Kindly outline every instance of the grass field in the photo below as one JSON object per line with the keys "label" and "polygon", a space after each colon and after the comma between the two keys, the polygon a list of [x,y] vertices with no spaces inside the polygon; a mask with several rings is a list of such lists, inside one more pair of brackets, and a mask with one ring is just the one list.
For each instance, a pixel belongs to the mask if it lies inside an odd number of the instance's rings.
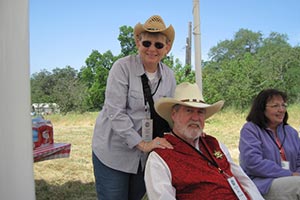
{"label": "grass field", "polygon": [[[96,195],[94,183],[93,171],[91,157],[91,142],[94,124],[98,113],[86,113],[84,114],[69,114],[64,116],[58,115],[51,115],[45,116],[45,118],[51,120],[54,128],[54,141],[57,142],[72,143],[70,158],[65,158],[45,161],[34,163],[34,173],[36,188],[36,200],[96,200]],[[239,130],[245,122],[246,113],[242,113],[228,109],[213,116],[213,117],[206,121],[205,132],[216,137],[228,147],[233,158],[238,163],[238,150]],[[300,106],[291,106],[288,108],[289,116],[289,124],[298,130],[300,125]]]}

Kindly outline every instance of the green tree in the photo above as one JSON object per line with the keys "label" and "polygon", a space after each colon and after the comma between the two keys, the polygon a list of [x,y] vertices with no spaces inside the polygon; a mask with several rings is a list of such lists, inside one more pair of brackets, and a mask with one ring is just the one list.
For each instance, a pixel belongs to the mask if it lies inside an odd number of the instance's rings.
{"label": "green tree", "polygon": [[184,82],[189,82],[194,83],[195,81],[195,73],[190,65],[187,65],[183,66],[179,59],[174,59],[174,57],[171,53],[171,55],[167,56],[164,58],[163,58],[162,62],[168,66],[174,71],[176,82],[178,84]]}
{"label": "green tree", "polygon": [[[293,47],[288,43],[288,39],[286,35],[273,32],[265,39],[260,32],[255,32],[245,29],[240,29],[231,40],[225,40],[220,42],[209,51],[210,60],[202,63],[202,72],[203,92],[207,102],[212,103],[221,99],[226,101],[226,106],[232,106],[243,109],[248,107],[254,96],[263,89],[268,88],[277,88],[286,91],[289,97],[289,102],[300,102],[300,46]],[[33,74],[31,78],[31,91],[32,103],[59,103],[63,112],[76,111],[97,110],[101,109],[104,102],[107,77],[113,64],[118,58],[137,53],[133,33],[133,28],[129,26],[121,26],[118,39],[120,42],[121,52],[118,56],[114,56],[110,50],[102,54],[94,49],[85,62],[86,66],[82,67],[79,73],[69,66],[63,69],[55,69],[52,73],[44,70],[39,73]],[[182,64],[174,55],[168,55],[161,61],[174,70],[177,84],[186,81],[191,82],[195,82],[195,71],[191,66]]]}
{"label": "green tree", "polygon": [[48,71],[44,69],[41,72],[35,73],[31,76],[31,103],[53,103],[54,101],[53,97],[52,96],[53,86],[55,82],[54,81],[51,76],[51,72]]}
{"label": "green tree", "polygon": [[119,57],[128,56],[126,55],[136,54],[137,52],[136,46],[135,44],[133,32],[133,28],[129,26],[123,26],[119,28],[120,32],[120,35],[119,33],[118,40],[120,41],[121,49],[121,55],[120,53]]}
{"label": "green tree", "polygon": [[40,73],[36,73],[32,75],[31,80],[31,99],[32,103],[54,103],[58,104],[61,112],[66,113],[72,111],[82,111],[86,110],[83,99],[85,95],[85,90],[84,85],[80,83],[77,77],[77,71],[69,66],[65,66],[67,67],[61,69],[57,68],[52,71],[52,73],[46,70],[41,71]]}
{"label": "green tree", "polygon": [[258,67],[259,66],[256,60],[256,54],[262,44],[262,34],[259,32],[255,32],[245,29],[240,29],[234,36],[233,40],[227,40],[219,42],[216,47],[212,47],[209,53],[210,61],[204,62],[203,75],[203,92],[204,92],[208,102],[210,101],[214,102],[221,99],[226,99],[226,106],[233,106],[239,108],[247,107],[253,95],[259,88],[260,75]]}
{"label": "green tree", "polygon": [[97,50],[93,50],[91,54],[86,60],[86,67],[82,68],[80,74],[80,78],[81,82],[83,82],[87,88],[87,94],[86,101],[90,111],[91,110],[97,109],[97,110],[101,109],[104,102],[106,85],[106,81],[108,76],[109,71],[112,66],[112,65],[116,58],[113,55],[111,51],[108,51],[103,54],[99,53]]}
{"label": "green tree", "polygon": [[248,52],[248,53],[255,54],[261,45],[262,43],[262,34],[259,32],[253,32],[247,29],[240,29],[234,36],[234,40],[227,40],[219,42],[216,47],[212,47],[208,55],[211,60],[215,62],[222,61],[228,59],[228,60],[235,59],[239,59],[239,57],[244,55],[244,54]]}
{"label": "green tree", "polygon": [[267,87],[273,87],[285,90],[292,86],[287,80],[286,76],[291,67],[291,65],[295,60],[295,56],[293,49],[287,41],[288,39],[285,34],[280,34],[272,32],[269,37],[264,40],[263,45],[258,54],[258,58],[260,61],[260,67],[264,68],[265,79],[267,80]]}
{"label": "green tree", "polygon": [[252,32],[241,28],[235,35],[233,40],[226,40],[220,43],[215,47],[211,48],[210,54],[211,60],[205,63],[203,71],[203,89],[206,97],[215,101],[219,99],[225,99],[228,106],[233,106],[239,108],[247,108],[255,95],[264,88],[277,88],[287,92],[292,102],[300,96],[295,91],[299,90],[299,73],[295,73],[299,67],[299,53],[298,48],[293,48],[289,45],[285,34],[271,33],[268,38],[263,38],[261,32]]}
{"label": "green tree", "polygon": [[78,74],[77,70],[74,69],[69,66],[65,66],[67,67],[61,69],[57,68],[53,70],[52,76],[55,83],[53,87],[53,91],[52,95],[55,100],[55,102],[59,105],[61,113],[65,113],[73,111],[77,111],[82,112],[86,110],[86,105],[84,100],[86,91],[84,86],[79,80],[77,76]]}

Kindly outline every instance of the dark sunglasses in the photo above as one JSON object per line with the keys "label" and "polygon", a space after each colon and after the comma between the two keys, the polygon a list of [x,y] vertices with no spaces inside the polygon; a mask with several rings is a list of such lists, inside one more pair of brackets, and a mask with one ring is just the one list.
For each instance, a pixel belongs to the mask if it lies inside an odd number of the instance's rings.
{"label": "dark sunglasses", "polygon": [[[142,41],[142,45],[146,48],[150,47],[152,44],[152,42],[150,41]],[[159,42],[155,42],[154,45],[157,49],[162,49],[164,46],[164,44]]]}

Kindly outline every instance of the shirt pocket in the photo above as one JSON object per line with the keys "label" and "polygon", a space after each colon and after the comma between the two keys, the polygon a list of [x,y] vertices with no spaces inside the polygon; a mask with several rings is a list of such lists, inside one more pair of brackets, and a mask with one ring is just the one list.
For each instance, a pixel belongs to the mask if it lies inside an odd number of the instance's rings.
{"label": "shirt pocket", "polygon": [[168,97],[172,97],[173,93],[172,95],[172,88],[170,86],[166,87],[167,86],[161,86],[163,87],[159,87],[157,91],[153,97],[154,101],[159,100],[157,99]]}
{"label": "shirt pocket", "polygon": [[134,90],[130,90],[129,92],[128,101],[128,106],[131,110],[135,110],[139,109],[144,108],[145,104],[144,98],[144,94],[142,92]]}

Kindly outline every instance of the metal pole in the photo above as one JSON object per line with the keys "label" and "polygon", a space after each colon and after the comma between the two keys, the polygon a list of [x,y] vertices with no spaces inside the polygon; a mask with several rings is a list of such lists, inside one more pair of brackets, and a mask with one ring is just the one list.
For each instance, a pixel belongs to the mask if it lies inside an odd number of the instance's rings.
{"label": "metal pole", "polygon": [[191,34],[192,30],[191,32],[192,28],[192,22],[189,22],[188,25],[188,36],[186,42],[186,61],[185,65],[191,65],[191,48],[192,32]]}
{"label": "metal pole", "polygon": [[196,83],[197,83],[199,87],[201,92],[202,92],[202,76],[201,57],[201,39],[200,24],[199,5],[199,0],[193,0],[193,12],[194,26],[193,31],[194,37],[195,55],[195,67]]}

